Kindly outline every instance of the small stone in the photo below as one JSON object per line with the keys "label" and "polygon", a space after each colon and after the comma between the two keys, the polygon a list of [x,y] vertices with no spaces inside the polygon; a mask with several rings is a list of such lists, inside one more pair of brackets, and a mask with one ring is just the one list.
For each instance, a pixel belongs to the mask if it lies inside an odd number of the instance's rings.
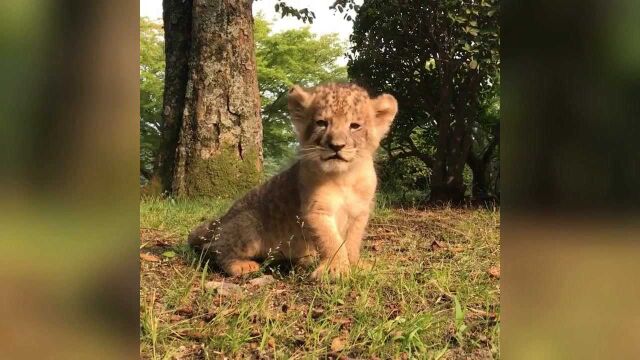
{"label": "small stone", "polygon": [[272,275],[265,275],[258,278],[253,279],[249,281],[248,280],[249,285],[257,287],[261,287],[272,283],[276,281]]}
{"label": "small stone", "polygon": [[225,296],[241,294],[243,291],[242,287],[236,284],[226,282],[210,281],[205,284],[205,289],[211,291],[216,290],[219,295]]}

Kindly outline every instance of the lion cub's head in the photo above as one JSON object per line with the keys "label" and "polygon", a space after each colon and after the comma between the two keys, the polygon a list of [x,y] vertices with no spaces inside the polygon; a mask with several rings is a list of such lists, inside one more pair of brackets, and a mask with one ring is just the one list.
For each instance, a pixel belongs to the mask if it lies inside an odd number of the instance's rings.
{"label": "lion cub's head", "polygon": [[357,161],[371,159],[381,140],[387,133],[398,109],[396,99],[387,93],[371,99],[365,90],[353,84],[326,84],[307,90],[295,85],[289,92],[288,105],[295,131],[300,144],[300,159],[317,163],[324,172],[342,172],[347,170]]}

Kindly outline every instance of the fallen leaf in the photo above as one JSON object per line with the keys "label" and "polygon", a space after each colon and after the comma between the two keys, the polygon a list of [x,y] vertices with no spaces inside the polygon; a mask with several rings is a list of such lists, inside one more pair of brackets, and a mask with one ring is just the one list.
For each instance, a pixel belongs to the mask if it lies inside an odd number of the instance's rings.
{"label": "fallen leaf", "polygon": [[170,316],[170,321],[172,322],[176,322],[182,320],[183,318],[182,316],[175,314],[174,314]]}
{"label": "fallen leaf", "polygon": [[275,348],[275,340],[271,337],[270,337],[267,342],[267,345],[272,348]]}
{"label": "fallen leaf", "polygon": [[159,247],[169,247],[172,245],[167,242],[161,239],[159,239],[155,241],[155,245]]}
{"label": "fallen leaf", "polygon": [[469,308],[469,309],[473,316],[474,315],[478,317],[490,319],[495,319],[497,316],[497,314],[493,312],[489,312],[482,310],[473,308]]}
{"label": "fallen leaf", "polygon": [[169,258],[172,258],[176,256],[176,253],[173,251],[167,251],[163,253],[162,256]]}
{"label": "fallen leaf", "polygon": [[140,256],[141,259],[145,261],[152,262],[159,262],[160,260],[160,258],[150,253],[141,253]]}
{"label": "fallen leaf", "polygon": [[193,314],[194,312],[192,307],[188,306],[186,306],[175,311],[176,314],[179,315],[189,317],[193,316]]}
{"label": "fallen leaf", "polygon": [[186,330],[179,332],[180,335],[192,340],[198,341],[202,340],[205,336],[202,333],[198,331],[189,330]]}
{"label": "fallen leaf", "polygon": [[500,277],[500,267],[498,266],[492,266],[488,271],[489,275],[495,278],[499,279]]}
{"label": "fallen leaf", "polygon": [[243,291],[242,287],[236,284],[226,282],[210,281],[205,284],[205,289],[211,291],[216,290],[219,295],[225,296],[239,294]]}
{"label": "fallen leaf", "polygon": [[272,283],[276,281],[272,275],[265,275],[248,281],[249,285],[257,287],[261,287]]}
{"label": "fallen leaf", "polygon": [[339,337],[337,337],[333,339],[331,343],[331,350],[334,352],[338,352],[342,351],[345,347],[345,340]]}
{"label": "fallen leaf", "polygon": [[445,247],[445,246],[438,241],[434,239],[430,245],[431,252],[432,251],[436,251],[441,249]]}

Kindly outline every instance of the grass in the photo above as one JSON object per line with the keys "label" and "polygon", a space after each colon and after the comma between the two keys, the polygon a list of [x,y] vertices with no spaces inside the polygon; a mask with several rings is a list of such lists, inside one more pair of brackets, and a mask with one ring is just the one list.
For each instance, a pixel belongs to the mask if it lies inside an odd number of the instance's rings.
{"label": "grass", "polygon": [[[231,202],[225,201],[182,201],[146,199],[141,202],[141,254],[152,254],[141,261],[140,315],[141,319],[141,358],[164,359],[272,358],[279,359],[351,358],[382,359],[477,359],[498,358],[499,318],[499,281],[488,270],[499,265],[499,213],[495,211],[447,208],[437,209],[394,209],[381,205],[377,207],[363,245],[363,258],[375,265],[371,270],[355,270],[346,278],[335,283],[316,284],[308,280],[309,270],[273,270],[274,282],[260,287],[250,285],[249,280],[263,275],[258,274],[243,278],[226,278],[222,274],[209,271],[184,244],[187,233],[203,218],[222,214]],[[239,292],[225,295],[205,286],[210,281],[239,284]]]}

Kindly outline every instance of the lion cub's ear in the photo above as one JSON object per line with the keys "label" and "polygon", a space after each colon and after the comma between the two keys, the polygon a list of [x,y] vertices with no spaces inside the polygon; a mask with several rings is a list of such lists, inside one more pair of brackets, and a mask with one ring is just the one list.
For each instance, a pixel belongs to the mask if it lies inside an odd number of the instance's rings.
{"label": "lion cub's ear", "polygon": [[383,138],[389,130],[392,122],[398,110],[398,104],[395,98],[389,94],[382,94],[372,100],[375,113],[376,132],[379,139]]}
{"label": "lion cub's ear", "polygon": [[288,107],[292,120],[296,134],[299,138],[304,131],[304,129],[307,124],[307,116],[306,112],[313,100],[313,94],[306,91],[298,85],[294,85],[289,91],[288,100]]}

